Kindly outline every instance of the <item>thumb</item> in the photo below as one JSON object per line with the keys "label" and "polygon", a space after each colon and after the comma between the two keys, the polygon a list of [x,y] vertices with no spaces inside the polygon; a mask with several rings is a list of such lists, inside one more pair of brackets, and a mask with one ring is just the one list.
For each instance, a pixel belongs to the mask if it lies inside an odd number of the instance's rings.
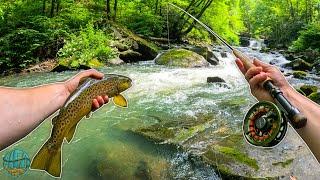
{"label": "thumb", "polygon": [[271,66],[270,64],[265,63],[261,61],[256,58],[254,58],[253,63],[255,66],[259,66],[263,68],[267,68]]}

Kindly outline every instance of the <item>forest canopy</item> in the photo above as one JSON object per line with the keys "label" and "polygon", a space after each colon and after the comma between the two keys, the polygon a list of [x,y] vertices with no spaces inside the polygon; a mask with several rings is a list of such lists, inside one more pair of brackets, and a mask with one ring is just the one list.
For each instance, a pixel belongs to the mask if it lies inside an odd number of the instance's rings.
{"label": "forest canopy", "polygon": [[[238,45],[240,36],[244,36],[265,39],[270,47],[283,48],[289,48],[295,51],[303,51],[309,49],[319,51],[320,31],[320,0],[174,0],[170,1],[158,0],[0,0],[0,69],[17,68],[23,68],[31,64],[50,58],[67,58],[80,59],[85,62],[91,59],[96,59],[105,62],[117,53],[110,46],[111,38],[109,29],[112,23],[118,24],[143,37],[169,38],[178,41],[185,39],[192,39],[211,43],[215,39],[189,17],[171,6],[168,6],[168,2],[178,5],[202,21],[227,40],[234,45]],[[74,46],[81,47],[76,54],[72,54]]]}

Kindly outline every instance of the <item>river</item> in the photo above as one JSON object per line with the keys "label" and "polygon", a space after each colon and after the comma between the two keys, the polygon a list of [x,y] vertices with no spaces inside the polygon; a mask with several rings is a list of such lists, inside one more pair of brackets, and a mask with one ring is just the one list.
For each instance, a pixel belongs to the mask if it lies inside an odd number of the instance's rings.
{"label": "river", "polygon": [[[197,118],[197,114],[214,114],[215,120],[206,129],[207,134],[226,128],[231,133],[241,134],[242,119],[246,112],[256,101],[251,95],[247,83],[235,65],[232,55],[222,58],[219,52],[214,52],[220,60],[220,65],[194,69],[172,68],[156,65],[151,61],[114,67],[105,67],[98,70],[104,73],[112,73],[126,75],[133,79],[134,86],[124,93],[128,100],[130,106],[125,109],[114,106],[112,102],[99,109],[88,119],[83,119],[79,125],[71,144],[63,143],[63,164],[62,179],[211,179],[221,179],[219,172],[205,163],[200,161],[196,163],[189,158],[189,154],[201,154],[210,142],[222,137],[199,136],[188,142],[188,148],[182,150],[173,145],[164,143],[158,144],[134,133],[130,130],[154,124],[160,121],[169,121],[179,117]],[[245,145],[245,151],[252,157],[256,159],[260,169],[253,172],[255,177],[270,177],[278,176],[287,180],[291,174],[299,178],[316,179],[320,176],[320,166],[290,126],[287,136],[281,144],[272,149],[262,149]],[[68,71],[60,73],[42,73],[8,76],[0,79],[0,86],[21,87],[28,87],[65,80],[77,73]],[[24,139],[0,153],[1,158],[12,149],[21,149],[27,152],[32,158],[49,136],[51,131],[51,116],[35,130]],[[267,62],[273,61],[279,66],[287,62],[280,53],[259,53],[256,48],[246,47],[241,49],[250,55],[258,57]],[[44,172],[28,170],[20,179],[47,179],[52,178]],[[316,84],[320,85],[318,81],[312,80],[299,80],[288,76],[288,80],[295,86],[302,84]],[[226,84],[207,84],[206,79],[210,76],[219,76],[225,80]],[[271,163],[292,158],[292,163],[285,167],[273,165]],[[13,178],[2,168],[0,172],[0,179],[8,179]],[[241,173],[241,167],[234,167]]]}

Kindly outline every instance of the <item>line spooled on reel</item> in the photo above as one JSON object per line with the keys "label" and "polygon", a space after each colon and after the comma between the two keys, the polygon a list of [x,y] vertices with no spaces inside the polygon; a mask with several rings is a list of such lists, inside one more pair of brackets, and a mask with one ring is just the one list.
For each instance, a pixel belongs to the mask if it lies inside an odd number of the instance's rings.
{"label": "line spooled on reel", "polygon": [[274,103],[266,101],[261,102],[257,103],[253,106],[250,109],[245,116],[243,123],[243,134],[247,142],[255,146],[267,147],[271,147],[276,145],[281,142],[281,141],[285,136],[287,129],[287,122],[285,118],[280,110]]}
{"label": "line spooled on reel", "polygon": [[[243,134],[247,142],[255,146],[264,147],[272,147],[280,143],[280,142],[284,137],[286,133],[287,129],[287,122],[289,121],[292,126],[296,129],[303,128],[307,122],[307,118],[284,97],[282,91],[277,87],[273,83],[271,78],[269,78],[261,84],[269,93],[273,98],[276,104],[269,102],[263,101],[256,104],[248,111],[244,119],[243,126]],[[202,26],[215,37],[221,41],[234,55],[236,57],[240,59],[247,70],[254,66],[250,58],[240,51],[234,48],[229,44],[221,37],[205,24],[196,18],[186,11],[179,7],[171,3],[167,3],[185,13],[197,22]]]}

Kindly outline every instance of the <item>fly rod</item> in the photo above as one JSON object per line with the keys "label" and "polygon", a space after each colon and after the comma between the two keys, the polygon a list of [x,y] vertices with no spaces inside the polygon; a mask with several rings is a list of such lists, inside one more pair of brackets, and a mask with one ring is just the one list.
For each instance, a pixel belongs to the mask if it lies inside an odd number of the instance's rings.
{"label": "fly rod", "polygon": [[[297,129],[303,128],[307,122],[307,118],[295,107],[285,98],[282,91],[278,87],[274,85],[271,78],[269,78],[261,84],[270,94],[273,98],[278,106],[275,105],[271,102],[265,102],[267,101],[260,102],[253,106],[248,112],[245,117],[243,125],[244,136],[249,143],[258,146],[271,147],[279,143],[283,139],[287,129],[287,123],[285,119],[289,119],[289,121],[294,128]],[[176,8],[185,13],[197,22],[202,26],[215,37],[221,41],[235,56],[241,60],[246,70],[250,69],[250,68],[255,66],[249,57],[240,51],[234,48],[221,37],[205,24],[186,11],[179,7],[171,3],[168,4]]]}

